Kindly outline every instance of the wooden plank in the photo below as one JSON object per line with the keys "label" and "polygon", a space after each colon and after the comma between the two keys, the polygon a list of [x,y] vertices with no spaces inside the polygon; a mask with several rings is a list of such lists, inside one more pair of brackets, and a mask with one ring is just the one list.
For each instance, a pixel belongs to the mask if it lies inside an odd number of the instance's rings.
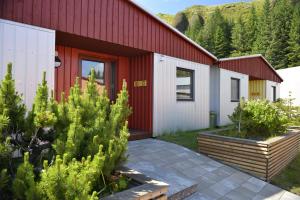
{"label": "wooden plank", "polygon": [[[211,145],[213,145],[225,148],[244,151],[250,152],[257,153],[267,154],[267,151],[259,150],[254,150],[241,147],[237,147],[229,145],[221,144],[217,144],[218,143],[214,144]],[[201,141],[201,142],[198,143],[201,144],[208,144],[208,145],[212,143],[208,142]]]}
{"label": "wooden plank", "polygon": [[235,146],[242,146],[240,147],[248,146],[248,147],[257,149],[258,148],[267,148],[268,146],[269,145],[265,145],[253,143],[247,143],[235,142],[233,139],[232,141],[228,140],[223,140],[219,138],[205,137],[198,137],[198,142],[199,140],[210,141],[218,142],[220,143],[231,144]]}
{"label": "wooden plank", "polygon": [[207,150],[212,151],[216,153],[224,154],[232,156],[236,156],[238,152],[239,157],[250,159],[248,158],[251,157],[251,159],[258,161],[264,161],[268,158],[266,156],[261,154],[248,152],[233,151],[229,151],[226,149],[218,148],[214,148],[210,146],[206,145],[201,145],[201,147],[199,147],[199,151],[203,150]]}
{"label": "wooden plank", "polygon": [[213,156],[209,155],[207,156],[212,157],[220,160],[225,161],[229,163],[238,165],[241,168],[243,168],[258,172],[263,173],[267,172],[266,171],[266,169],[262,167],[260,167],[256,165],[249,164],[244,162],[237,161],[232,159],[228,159],[220,156]]}
{"label": "wooden plank", "polygon": [[277,174],[291,162],[299,152],[300,146],[300,136],[299,131],[294,131],[284,136],[276,137],[265,142],[255,142],[255,141],[219,136],[207,133],[203,134],[199,134],[198,139],[199,151],[213,158],[221,161],[226,164],[239,168],[244,171],[245,171],[265,180],[269,180]]}
{"label": "wooden plank", "polygon": [[[269,144],[263,141],[259,141],[247,139],[240,138],[236,138],[225,136],[218,135],[210,133],[202,133],[198,135],[201,137],[207,137],[211,138],[218,139],[225,141],[231,141],[237,143],[248,144],[252,144],[266,146]],[[220,129],[219,131],[224,131],[224,129]]]}
{"label": "wooden plank", "polygon": [[288,154],[290,150],[291,151],[293,149],[297,148],[299,149],[298,145],[296,144],[298,143],[291,143],[288,147],[287,145],[285,149],[281,149],[281,151],[278,151],[275,153],[270,154],[269,158],[271,163],[272,160],[278,159],[276,158],[283,156],[284,154]]}
{"label": "wooden plank", "polygon": [[231,161],[236,163],[239,162],[240,162],[240,165],[247,165],[256,167],[262,169],[266,169],[267,165],[267,163],[265,162],[259,162],[255,161],[248,159],[250,160],[242,159],[237,157],[233,157],[220,154],[218,154],[211,152],[203,151],[203,153],[204,153],[211,157],[217,157],[229,160],[233,160]]}

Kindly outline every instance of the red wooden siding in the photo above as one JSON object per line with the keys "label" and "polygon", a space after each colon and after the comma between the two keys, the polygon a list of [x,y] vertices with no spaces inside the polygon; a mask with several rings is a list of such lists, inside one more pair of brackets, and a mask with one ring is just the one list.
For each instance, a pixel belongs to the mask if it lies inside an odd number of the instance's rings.
{"label": "red wooden siding", "polygon": [[129,59],[126,57],[116,56],[105,54],[88,51],[75,48],[67,47],[68,46],[57,45],[56,48],[62,63],[60,67],[56,68],[55,73],[55,91],[56,99],[60,101],[60,96],[61,92],[65,92],[67,97],[69,94],[70,87],[74,85],[77,76],[80,76],[79,65],[79,61],[80,57],[85,56],[91,58],[91,57],[99,59],[110,60],[114,60],[118,62],[117,67],[117,92],[122,86],[122,82],[124,78],[129,83]]}
{"label": "red wooden siding", "polygon": [[252,78],[264,80],[268,80],[276,82],[282,82],[282,80],[278,74],[265,62],[263,58],[259,57],[252,57],[250,58],[243,58],[228,60],[220,61],[219,63],[219,67],[225,69],[245,74],[247,74]]}
{"label": "red wooden siding", "polygon": [[[142,130],[149,133],[152,133],[152,125],[153,93],[153,53],[149,53],[149,54],[133,57],[130,58],[130,103],[132,107],[133,111],[130,120],[130,127],[134,127],[135,129]],[[145,87],[134,87],[134,81],[141,81],[146,80],[148,85]]]}
{"label": "red wooden siding", "polygon": [[147,51],[159,53],[192,61],[212,65],[215,60],[205,52],[200,50],[181,36],[159,21],[133,4],[128,0],[0,0],[0,18],[2,18],[41,27],[48,28],[67,33],[109,42]]}
{"label": "red wooden siding", "polygon": [[[80,75],[79,68],[79,60],[81,56],[93,57],[98,59],[113,60],[117,61],[117,91],[121,89],[123,80],[126,80],[128,87],[130,104],[132,108],[133,112],[129,120],[129,128],[135,129],[141,131],[152,133],[152,102],[153,68],[153,54],[150,53],[143,55],[132,57],[115,56],[106,54],[93,52],[65,46],[61,45],[57,45],[56,48],[62,63],[60,67],[55,70],[55,89],[56,99],[60,101],[60,96],[61,92],[65,92],[67,96],[69,93],[70,87],[74,85],[76,77]],[[134,81],[138,81],[141,80],[147,80],[147,87],[134,87]]]}

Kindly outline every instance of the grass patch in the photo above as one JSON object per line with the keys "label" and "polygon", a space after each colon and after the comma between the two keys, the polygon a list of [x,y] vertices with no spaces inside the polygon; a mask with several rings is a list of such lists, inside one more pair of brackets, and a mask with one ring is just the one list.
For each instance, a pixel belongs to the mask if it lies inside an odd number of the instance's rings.
{"label": "grass patch", "polygon": [[298,195],[300,195],[300,151],[298,155],[279,175],[278,175],[272,179],[271,183],[276,185],[282,188]]}
{"label": "grass patch", "polygon": [[215,129],[206,128],[208,129],[203,129],[191,131],[180,131],[173,133],[166,133],[162,135],[157,137],[157,139],[158,139],[168,142],[177,144],[181,146],[183,146],[189,149],[197,152],[198,150],[197,135],[198,137],[199,132],[204,131],[213,130]]}

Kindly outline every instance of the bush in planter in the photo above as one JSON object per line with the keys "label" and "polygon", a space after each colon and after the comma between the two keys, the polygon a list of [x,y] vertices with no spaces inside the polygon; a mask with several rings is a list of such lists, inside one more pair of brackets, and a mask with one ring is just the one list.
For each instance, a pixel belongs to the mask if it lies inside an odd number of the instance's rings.
{"label": "bush in planter", "polygon": [[284,134],[287,129],[288,118],[284,111],[274,104],[266,100],[252,100],[248,101],[241,101],[239,105],[235,110],[233,114],[229,117],[233,123],[237,126],[241,125],[241,130],[246,132],[247,137],[252,137],[250,136],[258,137],[256,136],[265,138],[276,135]]}

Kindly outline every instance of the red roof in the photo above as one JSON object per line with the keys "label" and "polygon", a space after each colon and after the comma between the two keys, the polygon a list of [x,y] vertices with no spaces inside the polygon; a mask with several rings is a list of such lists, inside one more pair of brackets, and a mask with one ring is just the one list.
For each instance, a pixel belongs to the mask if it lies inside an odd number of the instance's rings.
{"label": "red roof", "polygon": [[16,1],[8,0],[1,0],[0,7],[0,18],[51,29],[55,30],[59,33],[65,33],[82,37],[124,46],[145,51],[158,53],[204,64],[211,65],[217,60],[217,58],[197,44],[138,5],[130,0],[73,0],[69,1],[63,0],[20,0]]}
{"label": "red roof", "polygon": [[283,80],[268,61],[262,56],[262,55],[259,54],[255,55],[246,56],[227,58],[219,59],[218,65],[220,68],[241,73],[246,74],[250,76],[250,78],[264,80],[268,80],[281,83]]}

